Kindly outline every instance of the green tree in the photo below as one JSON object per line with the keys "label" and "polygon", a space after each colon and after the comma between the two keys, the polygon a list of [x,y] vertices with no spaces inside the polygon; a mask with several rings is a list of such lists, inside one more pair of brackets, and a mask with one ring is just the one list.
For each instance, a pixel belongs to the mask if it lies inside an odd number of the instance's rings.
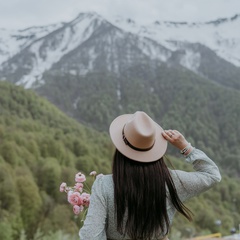
{"label": "green tree", "polygon": [[36,184],[33,180],[31,176],[27,175],[21,176],[16,177],[16,182],[18,187],[18,191],[22,208],[21,211],[21,216],[23,220],[24,228],[28,237],[29,238],[33,237],[34,233],[36,230],[38,226],[39,217],[41,212],[42,204],[42,200],[39,194],[39,192],[38,188]]}

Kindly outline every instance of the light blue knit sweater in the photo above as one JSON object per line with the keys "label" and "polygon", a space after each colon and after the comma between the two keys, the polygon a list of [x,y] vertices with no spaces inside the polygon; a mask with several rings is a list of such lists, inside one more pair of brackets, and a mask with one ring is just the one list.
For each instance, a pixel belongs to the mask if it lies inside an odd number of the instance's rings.
{"label": "light blue knit sweater", "polygon": [[[89,209],[83,227],[80,229],[79,234],[81,240],[105,240],[110,239],[112,240],[131,239],[127,236],[121,235],[116,229],[116,223],[114,215],[114,189],[112,175],[106,175],[97,178],[93,185]],[[195,171],[189,172],[178,170],[170,170],[171,175],[180,198],[183,202],[207,190],[222,179],[218,168],[214,162],[203,152],[197,149],[195,149],[187,156],[186,161],[192,164]],[[169,199],[167,202],[167,210],[171,224],[176,211]],[[165,237],[158,233],[158,237],[152,239],[162,239]]]}

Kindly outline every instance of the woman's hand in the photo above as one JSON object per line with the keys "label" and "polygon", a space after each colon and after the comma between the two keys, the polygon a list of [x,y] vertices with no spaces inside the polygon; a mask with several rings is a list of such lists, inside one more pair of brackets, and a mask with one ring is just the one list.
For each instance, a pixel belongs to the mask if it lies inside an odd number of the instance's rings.
{"label": "woman's hand", "polygon": [[163,137],[174,146],[177,148],[181,150],[185,148],[189,144],[185,138],[179,131],[175,130],[164,130],[162,133]]}

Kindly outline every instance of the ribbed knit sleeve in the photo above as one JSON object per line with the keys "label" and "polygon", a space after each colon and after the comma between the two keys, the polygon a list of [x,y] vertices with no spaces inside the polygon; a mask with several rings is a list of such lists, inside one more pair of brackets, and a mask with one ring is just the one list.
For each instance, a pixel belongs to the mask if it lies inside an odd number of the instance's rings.
{"label": "ribbed knit sleeve", "polygon": [[186,158],[186,162],[191,163],[193,166],[194,172],[189,172],[178,170],[171,170],[172,175],[178,193],[181,200],[184,201],[201,193],[207,190],[215,184],[221,181],[221,176],[219,170],[217,166],[205,153],[198,149],[194,149]]}

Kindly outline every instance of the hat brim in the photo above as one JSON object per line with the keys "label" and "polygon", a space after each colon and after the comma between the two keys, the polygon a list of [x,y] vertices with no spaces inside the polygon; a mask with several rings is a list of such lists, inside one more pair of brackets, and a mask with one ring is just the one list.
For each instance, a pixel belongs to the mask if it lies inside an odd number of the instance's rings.
{"label": "hat brim", "polygon": [[122,132],[124,125],[132,118],[133,114],[124,114],[114,119],[110,126],[109,130],[112,141],[115,146],[122,154],[131,159],[136,161],[143,162],[151,162],[155,161],[159,159],[165,154],[167,147],[167,140],[163,138],[162,133],[164,131],[162,127],[158,124],[155,121],[156,127],[156,135],[155,142],[153,146],[150,150],[146,151],[141,151],[135,150],[130,147],[123,142]]}

